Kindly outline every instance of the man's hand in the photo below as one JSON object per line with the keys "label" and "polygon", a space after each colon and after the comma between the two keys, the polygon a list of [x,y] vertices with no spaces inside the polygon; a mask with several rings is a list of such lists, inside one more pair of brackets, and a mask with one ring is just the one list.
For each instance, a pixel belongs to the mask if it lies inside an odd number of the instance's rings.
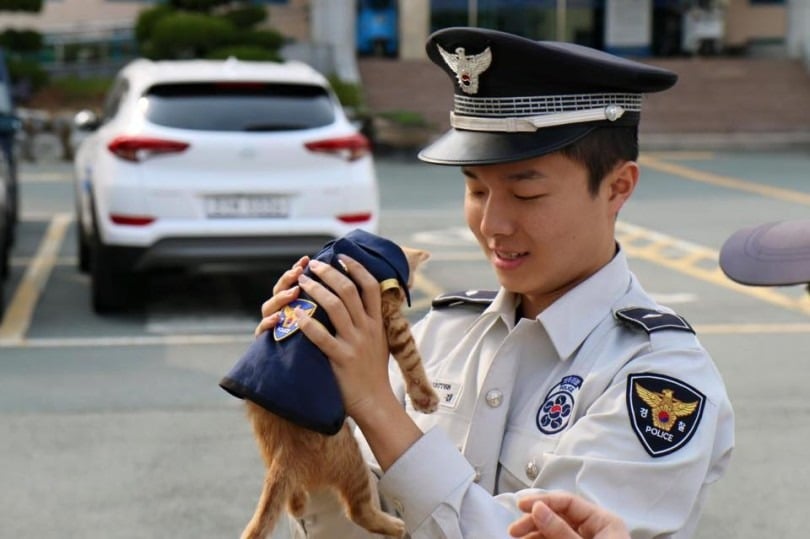
{"label": "man's hand", "polygon": [[518,507],[527,514],[515,521],[509,528],[509,532],[513,537],[525,539],[630,539],[629,533],[621,518],[607,510],[597,506],[576,495],[560,491],[554,491],[528,496],[519,501]]}

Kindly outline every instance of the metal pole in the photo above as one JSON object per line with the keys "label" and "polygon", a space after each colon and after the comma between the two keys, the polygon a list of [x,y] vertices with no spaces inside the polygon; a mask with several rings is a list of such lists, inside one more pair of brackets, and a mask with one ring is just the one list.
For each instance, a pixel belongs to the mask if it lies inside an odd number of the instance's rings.
{"label": "metal pole", "polygon": [[566,16],[567,0],[557,0],[557,4],[556,33],[558,41],[566,41]]}

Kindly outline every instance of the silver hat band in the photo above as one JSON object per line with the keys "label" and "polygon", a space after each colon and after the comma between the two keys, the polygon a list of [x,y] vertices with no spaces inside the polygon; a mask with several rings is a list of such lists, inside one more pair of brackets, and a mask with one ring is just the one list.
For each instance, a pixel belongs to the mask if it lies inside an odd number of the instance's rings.
{"label": "silver hat band", "polygon": [[609,105],[617,105],[630,112],[640,112],[642,103],[642,94],[626,93],[603,93],[599,94],[582,94],[486,98],[455,94],[454,99],[454,111],[459,114],[478,117],[505,117],[530,116],[596,109],[605,107]]}
{"label": "silver hat band", "polygon": [[450,113],[450,123],[453,128],[476,131],[499,132],[534,132],[541,128],[578,123],[607,120],[615,121],[623,116],[626,110],[618,105],[613,104],[600,108],[588,109],[565,112],[505,118],[464,116],[458,115],[453,112]]}

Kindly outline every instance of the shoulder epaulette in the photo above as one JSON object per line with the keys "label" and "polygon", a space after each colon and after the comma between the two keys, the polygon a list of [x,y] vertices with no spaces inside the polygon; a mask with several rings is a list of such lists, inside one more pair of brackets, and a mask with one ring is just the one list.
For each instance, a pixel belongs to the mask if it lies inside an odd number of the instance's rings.
{"label": "shoulder epaulette", "polygon": [[677,330],[695,333],[694,329],[691,326],[684,318],[676,314],[664,312],[652,309],[637,307],[631,307],[618,310],[614,313],[615,317],[621,321],[626,322],[641,328],[648,333],[663,330]]}
{"label": "shoulder epaulette", "polygon": [[465,291],[450,292],[442,294],[433,299],[432,306],[434,309],[454,307],[461,305],[470,305],[486,307],[491,304],[497,293],[496,291],[482,290],[469,290]]}

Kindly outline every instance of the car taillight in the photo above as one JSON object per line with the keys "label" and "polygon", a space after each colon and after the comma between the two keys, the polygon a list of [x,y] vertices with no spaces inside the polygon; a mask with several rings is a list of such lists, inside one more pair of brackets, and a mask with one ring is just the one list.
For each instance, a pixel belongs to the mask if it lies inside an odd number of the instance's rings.
{"label": "car taillight", "polygon": [[367,155],[371,152],[371,145],[368,139],[360,133],[348,136],[321,140],[305,143],[305,147],[309,150],[315,152],[333,154],[349,161],[353,161],[361,158]]}
{"label": "car taillight", "polygon": [[110,219],[114,224],[132,226],[145,226],[150,224],[155,221],[155,218],[150,216],[131,215],[121,214],[110,214]]}
{"label": "car taillight", "polygon": [[372,218],[372,214],[369,212],[365,212],[361,213],[351,214],[346,214],[338,215],[337,217],[340,221],[348,224],[359,223],[368,221]]}
{"label": "car taillight", "polygon": [[190,145],[186,142],[148,137],[134,136],[118,136],[107,145],[108,149],[119,158],[132,162],[138,162],[142,161],[153,154],[177,153],[185,151]]}

